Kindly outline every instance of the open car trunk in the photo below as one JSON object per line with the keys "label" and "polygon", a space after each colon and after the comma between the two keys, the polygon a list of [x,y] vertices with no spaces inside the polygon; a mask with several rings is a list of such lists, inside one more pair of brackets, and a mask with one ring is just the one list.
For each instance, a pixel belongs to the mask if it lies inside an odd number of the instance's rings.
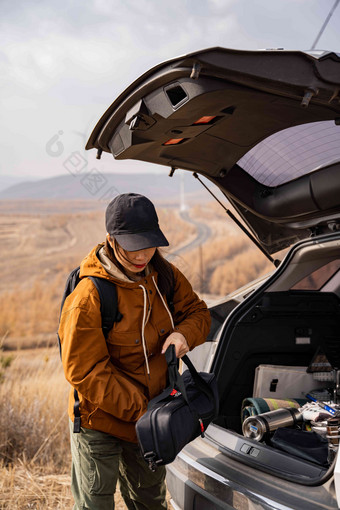
{"label": "open car trunk", "polygon": [[143,74],[116,99],[99,120],[86,145],[87,149],[97,149],[97,158],[107,151],[117,159],[133,159],[196,172],[207,178],[223,192],[267,254],[275,253],[310,235],[310,229],[325,229],[337,219],[340,205],[340,107],[339,102],[340,70],[340,55],[327,52],[305,53],[297,51],[243,51],[220,48],[212,48],[173,59],[160,65]]}
{"label": "open car trunk", "polygon": [[[318,422],[308,418],[308,411],[304,412],[305,419],[296,411],[292,412],[293,406],[302,409],[310,400],[305,394],[329,403],[330,408],[340,409],[339,389],[336,389],[336,378],[340,360],[340,234],[302,242],[294,247],[276,272],[263,284],[233,309],[220,332],[219,342],[212,369],[217,375],[221,398],[220,416],[208,430],[208,436],[216,442],[223,452],[259,469],[289,480],[308,485],[321,483],[335,456],[338,439],[327,439],[327,415],[330,420],[332,415],[319,408],[325,418]],[[263,422],[261,418],[263,412],[270,411],[271,415]],[[229,306],[237,305],[237,300],[233,299]],[[215,324],[219,312],[214,309]],[[268,425],[275,427],[271,432]]]}

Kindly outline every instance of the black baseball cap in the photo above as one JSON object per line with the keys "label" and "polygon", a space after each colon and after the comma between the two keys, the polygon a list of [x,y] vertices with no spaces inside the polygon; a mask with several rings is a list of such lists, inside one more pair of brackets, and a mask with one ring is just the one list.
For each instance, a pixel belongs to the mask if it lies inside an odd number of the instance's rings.
{"label": "black baseball cap", "polygon": [[153,247],[168,246],[169,244],[159,227],[157,214],[154,206],[148,198],[142,195],[133,193],[127,193],[125,194],[120,194],[111,201],[106,210],[106,229],[110,236],[116,239],[120,246],[127,251],[135,251]]}

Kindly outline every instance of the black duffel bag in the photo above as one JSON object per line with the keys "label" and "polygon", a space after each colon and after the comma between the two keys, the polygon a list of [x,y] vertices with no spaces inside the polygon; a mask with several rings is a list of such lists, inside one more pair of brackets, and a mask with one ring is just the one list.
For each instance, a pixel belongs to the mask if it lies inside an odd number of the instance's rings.
{"label": "black duffel bag", "polygon": [[136,422],[136,431],[142,454],[150,469],[154,472],[158,465],[165,465],[172,462],[185,445],[200,435],[204,436],[204,431],[211,421],[218,416],[219,399],[216,379],[214,373],[198,373],[190,360],[186,355],[182,357],[182,361],[187,365],[188,369],[181,376],[178,371],[178,361],[176,357],[174,345],[170,345],[165,354],[169,375],[169,385],[161,394],[150,401],[146,413]]}

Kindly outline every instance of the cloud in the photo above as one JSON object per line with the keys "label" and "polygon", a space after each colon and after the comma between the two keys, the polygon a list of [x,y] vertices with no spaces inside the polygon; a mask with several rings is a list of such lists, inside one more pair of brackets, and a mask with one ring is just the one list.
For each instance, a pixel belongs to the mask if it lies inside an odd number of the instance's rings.
{"label": "cloud", "polygon": [[[0,117],[0,126],[3,130],[2,164],[15,171],[12,154],[17,150],[17,138],[20,134],[21,151],[28,157],[20,163],[30,165],[35,157],[34,166],[37,170],[47,163],[38,154],[43,152],[46,141],[62,128],[65,139],[72,130],[89,130],[107,107],[131,82],[154,65],[179,55],[214,46],[249,49],[278,46],[302,48],[313,40],[331,5],[313,0],[256,0],[174,0],[167,2],[156,0],[71,0],[64,2],[57,0],[1,0],[2,14],[0,20],[0,69],[1,101],[7,114]],[[338,37],[336,29],[338,17],[334,16],[322,40],[327,47],[327,36],[334,34],[329,45],[333,50]],[[70,146],[81,141],[70,138]]]}
{"label": "cloud", "polygon": [[[122,88],[150,67],[168,58],[213,45],[225,45],[225,41],[232,40],[236,44],[239,31],[237,19],[230,9],[236,0],[197,2],[190,0],[175,0],[168,4],[154,0],[130,0],[122,1],[84,0],[80,10],[77,2],[70,2],[65,13],[59,2],[34,2],[29,6],[20,2],[20,16],[16,5],[10,9],[0,23],[3,57],[1,66],[3,70],[2,76],[7,77],[7,94],[11,94],[13,87],[24,94],[45,92],[52,88],[56,91],[59,83],[63,95],[67,87],[67,97],[71,91],[67,83],[79,82],[78,91],[74,91],[75,102],[79,97],[79,89],[87,89],[111,79],[115,90]],[[15,31],[12,23],[19,16]]]}

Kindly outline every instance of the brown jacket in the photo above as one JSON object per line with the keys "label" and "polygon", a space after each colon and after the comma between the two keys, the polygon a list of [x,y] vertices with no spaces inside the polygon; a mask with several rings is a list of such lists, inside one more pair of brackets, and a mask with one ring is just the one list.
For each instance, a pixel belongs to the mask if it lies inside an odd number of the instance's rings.
{"label": "brown jacket", "polygon": [[[138,282],[131,281],[105,258],[105,247],[99,245],[82,261],[80,275],[83,279],[65,301],[62,312],[59,329],[62,349],[62,360],[66,379],[78,391],[80,402],[81,423],[83,427],[103,431],[127,441],[136,442],[135,423],[146,410],[148,401],[160,393],[166,386],[167,367],[165,357],[161,353],[163,343],[172,330],[169,315],[157,291],[157,273],[151,270],[147,276]],[[174,299],[174,327],[184,335],[191,349],[205,341],[210,325],[210,315],[204,302],[194,293],[190,284],[184,276],[176,267],[172,266],[175,278]],[[98,276],[113,281],[116,285],[118,301],[118,308],[123,317],[120,322],[115,323],[106,341],[102,332],[100,305],[98,293],[91,280],[84,276]],[[73,390],[71,390],[69,401],[69,415],[73,420]],[[142,331],[144,331],[146,353],[143,348]],[[149,365],[147,371],[146,357]]]}

